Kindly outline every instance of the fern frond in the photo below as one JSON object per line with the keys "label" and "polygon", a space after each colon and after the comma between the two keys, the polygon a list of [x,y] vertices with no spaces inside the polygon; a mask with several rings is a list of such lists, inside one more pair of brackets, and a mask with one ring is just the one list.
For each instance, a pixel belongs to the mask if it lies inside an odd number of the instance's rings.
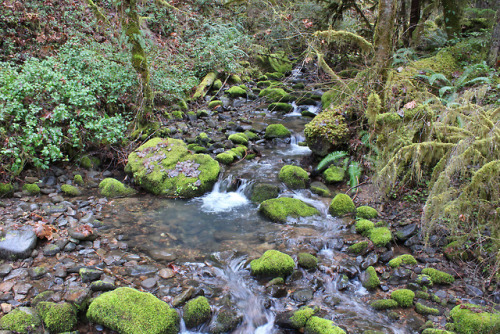
{"label": "fern frond", "polygon": [[334,151],[322,159],[316,168],[317,171],[320,172],[325,169],[330,165],[335,162],[335,160],[341,159],[347,155],[347,152],[343,151]]}
{"label": "fern frond", "polygon": [[444,74],[440,73],[435,73],[431,75],[428,80],[429,80],[429,84],[432,86],[436,80],[439,80],[449,84],[450,82],[446,77]]}
{"label": "fern frond", "polygon": [[358,186],[360,177],[361,175],[362,169],[359,163],[357,162],[351,162],[348,169],[349,178],[350,178],[349,184],[351,188],[354,188]]}

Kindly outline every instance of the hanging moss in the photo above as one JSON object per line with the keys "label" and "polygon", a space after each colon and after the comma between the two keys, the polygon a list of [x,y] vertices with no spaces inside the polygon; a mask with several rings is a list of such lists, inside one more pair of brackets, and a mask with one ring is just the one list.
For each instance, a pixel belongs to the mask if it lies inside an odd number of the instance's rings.
{"label": "hanging moss", "polygon": [[314,37],[324,40],[328,43],[334,43],[341,47],[347,45],[353,44],[359,47],[364,53],[368,54],[374,51],[373,45],[361,36],[347,31],[339,30],[330,30],[332,29],[324,31],[318,31],[313,34]]}

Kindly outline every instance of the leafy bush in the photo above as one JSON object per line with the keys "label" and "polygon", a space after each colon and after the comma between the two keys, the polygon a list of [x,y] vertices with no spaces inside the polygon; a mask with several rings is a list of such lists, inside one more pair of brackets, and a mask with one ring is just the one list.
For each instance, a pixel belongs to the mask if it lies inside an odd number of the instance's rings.
{"label": "leafy bush", "polygon": [[122,115],[103,112],[105,107],[111,109],[124,108],[123,102],[136,82],[133,72],[129,67],[109,60],[95,52],[83,49],[74,43],[68,43],[60,49],[58,57],[49,57],[43,60],[32,58],[19,67],[8,63],[0,63],[0,124],[2,128],[2,140],[1,155],[2,164],[14,174],[19,173],[27,163],[39,168],[47,168],[50,162],[67,159],[70,148],[82,150],[90,145],[115,144],[122,139],[127,126],[127,121]]}

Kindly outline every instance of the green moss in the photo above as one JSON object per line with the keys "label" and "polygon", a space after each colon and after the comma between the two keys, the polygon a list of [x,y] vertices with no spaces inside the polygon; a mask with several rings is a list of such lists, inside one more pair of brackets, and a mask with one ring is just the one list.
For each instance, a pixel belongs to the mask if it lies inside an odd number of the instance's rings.
{"label": "green moss", "polygon": [[403,254],[399,256],[390,260],[388,264],[393,268],[397,268],[398,267],[402,265],[400,264],[412,265],[416,265],[417,263],[416,259],[411,255],[409,254]]}
{"label": "green moss", "polygon": [[314,151],[316,150],[316,146],[320,143],[328,148],[325,153],[317,151],[319,155],[327,155],[328,149],[344,142],[349,132],[342,110],[338,108],[333,108],[322,112],[307,124],[305,126],[304,132],[308,146]]}
{"label": "green moss", "polygon": [[320,196],[325,197],[329,197],[331,196],[331,192],[330,191],[325,185],[318,182],[313,182],[312,184],[311,182],[310,188],[311,192]]}
{"label": "green moss", "polygon": [[247,131],[244,132],[245,136],[250,140],[257,140],[259,137],[255,132],[247,130]]}
{"label": "green moss", "polygon": [[448,260],[453,261],[463,260],[465,261],[469,259],[468,253],[467,252],[464,248],[462,242],[457,241],[453,241],[447,245],[443,248],[443,253]]}
{"label": "green moss", "polygon": [[434,56],[418,60],[410,64],[410,68],[413,68],[412,73],[416,74],[420,70],[431,70],[437,73],[441,73],[450,78],[451,74],[461,69],[457,61],[452,52],[447,49],[443,49]]}
{"label": "green moss", "polygon": [[271,184],[263,183],[258,183],[253,186],[252,191],[251,197],[251,201],[255,203],[260,203],[266,200],[278,197],[279,193],[279,186]]}
{"label": "green moss", "polygon": [[369,242],[367,241],[360,241],[362,242],[358,242],[350,246],[349,247],[349,252],[351,252],[355,254],[364,254],[369,245]]}
{"label": "green moss", "polygon": [[306,307],[303,307],[298,310],[296,310],[290,318],[290,322],[291,322],[293,328],[298,329],[303,328],[306,324],[309,319],[316,313],[315,310],[309,307],[305,306]]}
{"label": "green moss", "polygon": [[68,184],[65,184],[61,185],[61,190],[65,195],[72,196],[77,196],[81,195],[81,191],[76,187]]}
{"label": "green moss", "polygon": [[370,303],[370,306],[377,310],[383,310],[395,308],[399,305],[398,304],[395,300],[391,299],[378,299],[380,300],[376,300]]}
{"label": "green moss", "polygon": [[309,181],[309,175],[305,170],[297,166],[287,165],[282,167],[279,173],[279,180],[286,184],[290,189],[302,189],[306,188],[307,184]]}
{"label": "green moss", "polygon": [[283,74],[292,70],[292,62],[288,58],[284,52],[280,51],[272,54],[263,54],[256,57],[257,64],[265,71],[279,72],[277,73],[280,77]]}
{"label": "green moss", "polygon": [[334,183],[343,181],[343,180],[345,176],[345,171],[343,168],[331,165],[328,169],[327,169],[323,172],[323,176],[326,182],[329,183]]}
{"label": "green moss", "polygon": [[188,145],[188,150],[197,153],[206,153],[208,151],[207,148],[193,143]]}
{"label": "green moss", "polygon": [[237,86],[233,86],[227,90],[227,94],[231,97],[235,98],[240,97],[246,97],[247,93],[246,89],[241,88],[243,87]]}
{"label": "green moss", "polygon": [[390,126],[394,126],[402,122],[402,117],[400,117],[397,113],[391,112],[385,112],[387,113],[383,113],[376,116],[375,122],[378,127]]}
{"label": "green moss", "polygon": [[213,100],[208,103],[208,108],[213,109],[214,109],[219,106],[222,106],[223,104],[223,102],[219,100]]}
{"label": "green moss", "polygon": [[415,305],[415,311],[420,314],[425,315],[439,315],[440,313],[438,309],[426,306],[418,302]]}
{"label": "green moss", "polygon": [[433,268],[424,268],[421,273],[431,277],[433,283],[436,284],[452,284],[455,280],[453,276],[444,272],[438,270]]}
{"label": "green moss", "polygon": [[107,178],[100,182],[99,187],[101,195],[107,197],[113,198],[130,196],[135,194],[135,190],[125,185],[119,181],[115,179],[111,178]]}
{"label": "green moss", "polygon": [[228,137],[229,140],[236,144],[247,145],[248,145],[248,139],[245,134],[241,133],[235,133],[237,134],[233,134]]}
{"label": "green moss", "polygon": [[421,333],[424,334],[455,334],[455,333],[450,331],[437,329],[431,328],[427,328]]}
{"label": "green moss", "polygon": [[80,160],[80,164],[83,168],[90,169],[94,167],[92,162],[90,158],[91,157],[84,155],[86,156],[81,157]]}
{"label": "green moss", "polygon": [[450,315],[454,322],[456,332],[462,334],[485,334],[500,333],[500,312],[493,309],[490,311],[486,308],[478,305],[470,304],[463,304],[454,307],[451,311]]}
{"label": "green moss", "polygon": [[355,227],[356,232],[363,235],[367,235],[374,227],[374,223],[372,221],[365,219],[361,219],[356,222]]}
{"label": "green moss", "polygon": [[344,215],[348,213],[352,213],[355,212],[355,206],[352,200],[348,195],[344,194],[337,194],[333,199],[330,204],[329,209],[330,214],[335,217],[343,216]]}
{"label": "green moss", "polygon": [[51,302],[40,302],[36,307],[39,314],[42,319],[45,326],[51,333],[56,333],[69,332],[76,326],[77,322],[77,317],[75,308],[69,303],[64,303],[58,304]]}
{"label": "green moss", "polygon": [[268,79],[273,80],[280,80],[283,76],[283,74],[279,72],[268,72],[265,74]]}
{"label": "green moss", "polygon": [[430,298],[430,297],[429,293],[422,291],[418,290],[420,291],[416,291],[415,294],[416,298],[427,300],[431,299]]}
{"label": "green moss", "polygon": [[311,216],[315,215],[319,215],[319,211],[315,208],[310,206],[302,201],[298,199],[283,197],[279,198],[269,199],[261,203],[258,211],[268,218],[276,222],[283,223],[287,222],[287,217],[292,217],[294,218]]}
{"label": "green moss", "polygon": [[174,119],[181,120],[184,118],[184,114],[183,112],[179,110],[176,110],[172,112],[172,117],[173,115]]}
{"label": "green moss", "polygon": [[390,231],[387,227],[376,227],[369,232],[369,239],[377,246],[382,247],[389,243],[392,239],[392,235]]}
{"label": "green moss", "polygon": [[298,256],[298,265],[306,269],[314,269],[317,267],[318,261],[317,257],[314,256],[308,253],[299,253]]}
{"label": "green moss", "polygon": [[230,74],[229,81],[235,84],[241,84],[242,82],[242,80],[240,76],[235,74],[232,74],[231,76]]}
{"label": "green moss", "polygon": [[269,80],[265,80],[257,82],[257,87],[262,88],[268,87],[271,86],[272,82]]}
{"label": "green moss", "polygon": [[103,293],[92,301],[87,312],[87,317],[89,321],[97,323],[124,334],[177,334],[179,330],[179,317],[176,311],[150,293],[141,292],[135,289],[123,287],[109,292]]}
{"label": "green moss", "polygon": [[379,216],[377,210],[369,206],[361,206],[356,209],[356,216],[357,218],[368,219],[373,219]]}
{"label": "green moss", "polygon": [[226,152],[221,153],[216,156],[216,160],[221,163],[227,165],[228,165],[231,163],[235,160],[235,155],[234,153],[230,151],[226,151]]}
{"label": "green moss", "polygon": [[33,183],[34,184],[24,184],[22,188],[23,190],[24,191],[31,195],[36,195],[40,193],[40,189],[38,185]]}
{"label": "green moss", "polygon": [[278,277],[278,276],[285,277],[291,274],[295,266],[294,260],[288,255],[278,251],[274,250],[268,250],[258,259],[252,260],[250,263],[251,271],[253,275],[259,276]]}
{"label": "green moss", "polygon": [[365,274],[367,276],[363,283],[363,285],[366,289],[370,290],[374,289],[380,285],[380,281],[376,272],[373,266],[370,266],[366,269]]}
{"label": "green moss", "polygon": [[340,327],[336,326],[334,322],[330,320],[321,318],[313,316],[307,321],[304,334],[345,334],[346,332],[342,329]]}
{"label": "green moss", "polygon": [[291,100],[291,96],[284,89],[280,88],[277,88],[269,87],[264,89],[259,93],[259,97],[263,97],[272,102],[287,102]]}
{"label": "green moss", "polygon": [[16,309],[5,315],[0,319],[0,329],[12,331],[18,333],[32,333],[37,327],[41,325],[41,322],[39,318],[36,314],[31,308],[20,308]]}
{"label": "green moss", "polygon": [[78,174],[74,176],[74,183],[80,186],[83,186],[84,184],[84,182],[82,176],[79,174]]}
{"label": "green moss", "polygon": [[268,109],[271,111],[275,111],[290,112],[293,108],[292,104],[280,102],[276,102],[274,103],[269,104]]}
{"label": "green moss", "polygon": [[221,89],[223,84],[223,83],[220,79],[216,79],[218,80],[215,80],[212,86],[212,89],[217,90]]}
{"label": "green moss", "polygon": [[187,302],[183,309],[183,318],[185,322],[187,327],[190,328],[198,326],[204,323],[210,319],[211,313],[211,309],[209,304],[207,298],[203,296],[200,296]]}
{"label": "green moss", "polygon": [[415,293],[412,291],[408,289],[400,289],[393,291],[391,294],[391,298],[395,300],[397,302],[399,306],[404,307],[409,307],[413,305],[413,301],[415,297]]}
{"label": "green moss", "polygon": [[286,127],[281,124],[271,124],[267,126],[264,137],[267,139],[282,138],[287,138],[291,136],[291,132]]}
{"label": "green moss", "polygon": [[14,189],[13,185],[9,183],[0,183],[0,196],[5,196],[9,195],[13,193]]}

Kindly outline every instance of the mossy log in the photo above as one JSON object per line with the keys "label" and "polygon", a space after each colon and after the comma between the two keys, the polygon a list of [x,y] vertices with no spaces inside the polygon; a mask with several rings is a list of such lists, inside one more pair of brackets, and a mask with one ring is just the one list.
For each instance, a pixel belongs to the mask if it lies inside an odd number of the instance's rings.
{"label": "mossy log", "polygon": [[192,97],[193,100],[196,100],[202,98],[206,95],[207,91],[217,78],[217,73],[215,72],[209,72],[204,78],[198,86],[195,92]]}

